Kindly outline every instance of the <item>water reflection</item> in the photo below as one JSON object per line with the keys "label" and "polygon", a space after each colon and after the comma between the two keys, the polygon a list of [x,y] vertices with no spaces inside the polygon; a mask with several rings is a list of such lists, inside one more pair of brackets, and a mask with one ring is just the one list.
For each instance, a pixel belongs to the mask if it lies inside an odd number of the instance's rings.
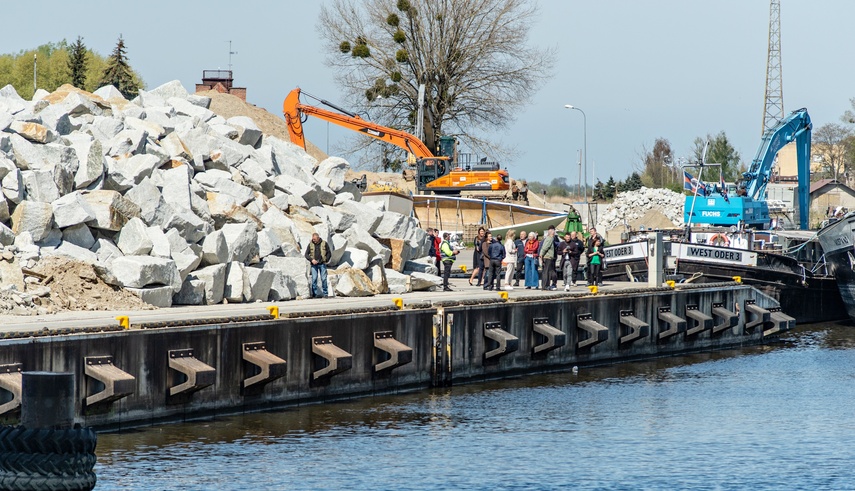
{"label": "water reflection", "polygon": [[399,396],[390,396],[139,430],[99,436],[99,489],[495,489],[512,487],[522,489],[765,489],[791,488],[830,489],[855,488],[851,473],[855,452],[849,442],[855,423],[849,407],[855,392],[855,327],[826,324],[801,328],[774,345],[584,369],[579,372],[528,377]]}

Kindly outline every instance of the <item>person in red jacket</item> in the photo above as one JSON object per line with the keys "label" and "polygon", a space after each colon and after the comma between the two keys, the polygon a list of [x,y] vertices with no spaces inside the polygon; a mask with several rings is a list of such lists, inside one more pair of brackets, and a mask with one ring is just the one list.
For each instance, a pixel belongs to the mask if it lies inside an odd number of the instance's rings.
{"label": "person in red jacket", "polygon": [[538,288],[539,278],[537,268],[540,245],[540,241],[537,240],[537,232],[530,232],[524,246],[525,260],[525,289]]}
{"label": "person in red jacket", "polygon": [[443,266],[442,259],[441,247],[442,239],[442,235],[438,229],[433,229],[433,235],[434,247],[436,254],[435,256],[437,268],[437,276],[442,276],[441,271]]}

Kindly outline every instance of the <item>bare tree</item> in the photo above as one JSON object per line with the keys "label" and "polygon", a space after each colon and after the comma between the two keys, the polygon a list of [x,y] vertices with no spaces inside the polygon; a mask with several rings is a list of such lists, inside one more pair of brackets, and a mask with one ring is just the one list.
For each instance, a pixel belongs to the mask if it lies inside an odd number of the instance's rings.
{"label": "bare tree", "polygon": [[855,124],[855,98],[850,98],[850,102],[852,109],[846,110],[841,117],[841,119],[844,123]]}
{"label": "bare tree", "polygon": [[839,181],[850,170],[851,158],[848,151],[850,147],[849,143],[853,136],[852,130],[842,125],[835,123],[828,123],[816,129],[812,134],[812,150],[813,158],[819,161],[826,176]]}
{"label": "bare tree", "polygon": [[[641,158],[641,180],[644,186],[652,188],[658,188],[673,187],[677,181],[670,165],[673,160],[673,155],[670,143],[666,138],[657,138],[654,143],[653,149],[649,151],[643,147]],[[681,187],[682,180],[679,181]]]}
{"label": "bare tree", "polygon": [[334,0],[321,8],[318,28],[328,51],[327,64],[332,68],[351,105],[370,113],[380,124],[412,132],[417,118],[419,85],[425,84],[424,141],[431,150],[438,149],[440,136],[456,137],[477,152],[507,157],[511,150],[485,137],[484,133],[507,127],[515,118],[516,111],[525,104],[547,78],[554,63],[555,48],[540,49],[526,45],[528,35],[538,12],[536,4],[527,0]]}

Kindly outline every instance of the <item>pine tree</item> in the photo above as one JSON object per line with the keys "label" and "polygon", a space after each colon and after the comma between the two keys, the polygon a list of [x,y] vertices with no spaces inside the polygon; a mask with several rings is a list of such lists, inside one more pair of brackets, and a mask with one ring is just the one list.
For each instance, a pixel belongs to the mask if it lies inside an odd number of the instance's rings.
{"label": "pine tree", "polygon": [[604,186],[602,182],[598,179],[594,187],[593,191],[593,195],[594,201],[601,201],[605,199]]}
{"label": "pine tree", "polygon": [[615,193],[617,184],[612,176],[610,176],[603,190],[604,195],[606,199],[610,199],[614,198]]}
{"label": "pine tree", "polygon": [[86,84],[87,62],[87,49],[80,36],[78,36],[77,41],[70,46],[70,51],[68,61],[68,66],[71,76],[71,84],[78,88],[84,89]]}
{"label": "pine tree", "polygon": [[134,77],[128,62],[125,52],[125,47],[123,39],[120,35],[117,45],[114,49],[107,61],[107,66],[101,79],[100,86],[112,85],[118,89],[126,99],[131,99],[139,93],[140,86]]}

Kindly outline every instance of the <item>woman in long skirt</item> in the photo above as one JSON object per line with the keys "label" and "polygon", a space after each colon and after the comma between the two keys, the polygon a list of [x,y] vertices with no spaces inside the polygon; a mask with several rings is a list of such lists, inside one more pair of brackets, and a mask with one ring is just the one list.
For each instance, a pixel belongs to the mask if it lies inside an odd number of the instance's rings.
{"label": "woman in long skirt", "polygon": [[525,285],[526,289],[537,288],[539,283],[539,275],[537,270],[538,258],[538,253],[540,246],[540,242],[538,241],[536,232],[529,233],[529,235],[524,247],[525,257]]}

